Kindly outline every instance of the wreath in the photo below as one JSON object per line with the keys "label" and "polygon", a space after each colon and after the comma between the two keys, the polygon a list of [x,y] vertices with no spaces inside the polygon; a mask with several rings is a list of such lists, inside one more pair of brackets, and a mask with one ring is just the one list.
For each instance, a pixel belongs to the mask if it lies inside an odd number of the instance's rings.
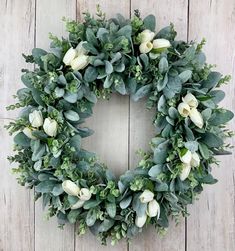
{"label": "wreath", "polygon": [[[212,71],[213,65],[207,64],[202,48],[205,42],[197,43],[175,40],[176,33],[172,24],[155,33],[155,18],[152,14],[142,19],[138,10],[129,21],[119,14],[114,18],[107,20],[104,13],[98,9],[96,18],[85,12],[83,23],[64,19],[69,37],[60,39],[50,34],[52,42],[50,52],[35,47],[29,56],[23,55],[27,62],[35,65],[34,70],[23,69],[22,81],[26,87],[17,91],[17,103],[8,107],[10,110],[23,107],[18,118],[6,126],[10,134],[14,134],[14,150],[18,151],[8,159],[18,164],[13,170],[20,184],[35,189],[36,199],[42,197],[44,207],[48,208],[48,217],[57,215],[59,226],[63,226],[66,222],[77,223],[78,233],[83,235],[88,229],[100,239],[103,245],[109,237],[113,245],[124,237],[128,240],[141,231],[144,226],[153,224],[160,233],[164,233],[168,226],[168,220],[171,216],[176,219],[187,214],[187,205],[192,203],[202,190],[204,184],[214,184],[216,180],[211,173],[211,165],[218,164],[215,155],[228,153],[229,144],[225,143],[225,138],[232,137],[232,132],[225,127],[226,123],[233,118],[233,113],[217,105],[226,95],[219,87],[230,80],[230,76],[223,76],[218,72]],[[82,138],[92,135],[92,130],[82,125],[86,118],[91,117],[93,108],[98,98],[108,98],[115,92],[124,95],[129,95],[135,101],[147,96],[146,108],[155,110],[153,125],[156,130],[156,136],[151,139],[149,152],[139,151],[141,159],[137,167],[126,172],[118,178],[92,153],[81,147]]]}

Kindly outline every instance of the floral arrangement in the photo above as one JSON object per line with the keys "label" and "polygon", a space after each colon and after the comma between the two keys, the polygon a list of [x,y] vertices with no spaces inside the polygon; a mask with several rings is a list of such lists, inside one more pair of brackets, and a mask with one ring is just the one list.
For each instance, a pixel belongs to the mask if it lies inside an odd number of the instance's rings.
{"label": "floral arrangement", "polygon": [[[96,18],[86,12],[83,22],[65,20],[69,37],[60,39],[50,34],[52,40],[50,52],[35,47],[29,56],[24,55],[26,62],[37,65],[34,70],[23,69],[22,81],[26,87],[17,91],[18,102],[7,109],[23,108],[18,118],[7,126],[10,134],[14,134],[14,138],[16,154],[8,159],[18,165],[13,170],[18,176],[19,183],[35,190],[36,198],[42,197],[43,205],[48,208],[48,217],[57,216],[60,227],[67,222],[78,223],[78,234],[84,234],[88,229],[100,239],[103,245],[109,237],[113,245],[122,238],[130,239],[148,225],[152,223],[160,233],[164,233],[168,226],[168,220],[171,216],[178,221],[181,215],[187,216],[187,205],[192,203],[202,190],[204,184],[214,184],[216,180],[211,173],[211,164],[218,164],[215,155],[228,153],[229,144],[225,144],[225,139],[232,136],[232,132],[225,128],[225,124],[234,117],[232,112],[217,105],[226,95],[219,87],[229,81],[229,77],[212,70],[213,66],[206,63],[206,58],[202,50],[204,40],[199,44],[175,40],[176,34],[172,24],[155,33],[156,19],[152,14],[142,19],[137,10],[130,21],[121,15],[108,20],[99,9]],[[157,110],[152,124],[156,129],[156,136],[151,139],[149,152],[140,151],[141,160],[136,168],[129,170],[118,178],[103,164],[98,159],[96,155],[82,148],[82,138],[92,135],[92,130],[82,125],[86,118],[91,116],[93,107],[99,98],[107,98],[114,92],[124,95],[129,95],[135,101],[147,96],[146,108]]]}

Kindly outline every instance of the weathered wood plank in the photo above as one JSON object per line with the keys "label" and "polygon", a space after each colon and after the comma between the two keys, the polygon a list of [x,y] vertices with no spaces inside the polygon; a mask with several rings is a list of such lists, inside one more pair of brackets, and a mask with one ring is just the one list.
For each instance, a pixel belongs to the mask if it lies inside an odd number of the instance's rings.
{"label": "weathered wood plank", "polygon": [[[36,12],[36,47],[47,49],[49,48],[49,44],[48,33],[51,32],[55,35],[61,36],[65,34],[65,29],[64,24],[61,20],[63,16],[75,19],[76,15],[76,0],[63,0],[57,1],[55,0],[51,1],[41,0],[37,1]],[[45,214],[42,209],[42,205],[41,201],[37,201],[35,205],[35,251],[47,250],[54,251],[65,251],[63,250],[74,251],[74,225],[66,225],[63,230],[57,229],[57,222],[56,218],[51,219],[48,221],[43,219]]]}
{"label": "weathered wood plank", "polygon": [[[153,14],[156,16],[157,24],[157,31],[173,22],[178,33],[178,39],[187,39],[187,0],[167,1],[155,1],[149,0],[145,1],[131,0],[131,10],[139,9],[141,14],[143,17],[149,14]],[[152,119],[154,112],[153,110],[149,111],[145,110],[145,100],[136,103],[131,101],[130,106],[130,150],[129,154],[130,164],[130,168],[134,168],[138,162],[139,159],[134,152],[140,148],[145,150],[149,150],[149,141],[154,135],[154,129],[152,125]],[[155,230],[151,227],[146,230],[139,236],[133,240],[132,244],[130,244],[129,250],[133,251],[144,250],[154,250],[156,246],[158,250],[184,250],[185,242],[185,229],[184,218],[182,221],[177,227],[172,220],[168,233],[162,238],[158,236]]]}
{"label": "weathered wood plank", "polygon": [[[95,134],[85,140],[84,146],[88,149],[96,152],[100,157],[101,161],[106,163],[108,167],[112,169],[115,173],[119,175],[128,169],[128,126],[129,104],[129,97],[125,97],[118,95],[113,95],[109,101],[103,100],[98,101],[94,109],[94,113],[93,117],[88,119],[87,126],[95,130]],[[119,12],[128,18],[129,14],[129,1],[124,0],[116,1],[118,0],[110,1],[106,0],[98,1],[87,0],[89,1],[78,1],[77,10],[77,16],[79,20],[82,18],[82,12],[87,11],[95,13],[97,4],[100,4],[102,10],[107,13],[107,17],[111,17]],[[120,250],[126,250],[127,246],[125,242],[122,242],[113,248],[109,246],[105,247],[101,246],[91,234],[86,234],[85,236],[76,238],[76,244],[75,251],[98,250]]]}
{"label": "weathered wood plank", "polygon": [[[190,210],[191,215],[188,219],[187,248],[188,251],[197,251],[195,250],[208,251],[235,250],[235,244],[234,240],[235,236],[235,188],[235,170],[234,163],[235,159],[234,155],[220,157],[220,168],[215,167],[213,173],[219,181],[216,185],[210,186],[205,186],[205,190],[193,207]],[[231,0],[220,1],[206,0],[201,0],[197,1],[190,1],[189,39],[200,41],[204,36],[207,42],[205,49],[209,63],[217,63],[217,70],[227,74],[233,74],[233,80],[231,84],[225,87],[226,97],[222,104],[229,109],[234,110],[235,104],[234,96],[235,56],[235,32],[234,28],[235,18],[235,2]],[[235,124],[234,120],[230,123],[230,127],[234,130]],[[231,142],[234,144],[234,140]]]}
{"label": "weathered wood plank", "polygon": [[34,249],[34,210],[33,193],[17,184],[15,177],[11,173],[11,168],[16,166],[10,165],[6,156],[12,154],[13,144],[11,139],[3,126],[9,123],[10,119],[1,119],[4,118],[14,118],[19,111],[11,112],[6,111],[5,107],[15,102],[12,97],[18,88],[22,87],[22,84],[20,83],[21,69],[26,66],[23,58],[21,55],[22,52],[28,53],[30,48],[34,46],[34,20],[35,14],[34,5],[34,1],[25,0],[19,1],[6,1],[0,0],[0,19],[1,25],[0,29],[1,37],[0,53],[1,57],[0,68],[0,105],[1,109],[0,130],[0,137],[2,142],[0,156],[1,165],[0,200],[0,250],[3,251],[10,251],[17,250],[21,251]]}

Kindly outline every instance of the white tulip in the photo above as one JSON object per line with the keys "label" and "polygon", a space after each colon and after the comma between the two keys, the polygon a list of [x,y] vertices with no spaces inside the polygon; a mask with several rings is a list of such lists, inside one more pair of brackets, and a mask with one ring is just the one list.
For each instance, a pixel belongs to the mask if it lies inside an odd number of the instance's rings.
{"label": "white tulip", "polygon": [[190,164],[186,164],[184,163],[182,164],[183,166],[182,170],[180,174],[180,180],[183,181],[188,177],[191,170],[191,168]]}
{"label": "white tulip", "polygon": [[37,128],[41,126],[42,126],[43,122],[43,117],[41,111],[34,110],[33,112],[29,114],[29,120],[32,126]]}
{"label": "white tulip", "polygon": [[203,120],[201,113],[199,112],[198,111],[196,108],[192,108],[189,115],[191,120],[197,127],[202,128],[204,123]]}
{"label": "white tulip", "polygon": [[90,190],[86,188],[82,188],[80,191],[78,196],[81,200],[86,201],[90,199],[91,198],[91,194]]}
{"label": "white tulip", "polygon": [[154,196],[154,192],[153,194],[150,190],[144,190],[144,191],[139,197],[139,198],[142,204],[143,203],[147,203],[153,200]]}
{"label": "white tulip", "polygon": [[65,180],[64,182],[63,180],[62,186],[63,190],[69,195],[74,196],[78,196],[79,192],[80,192],[80,188],[73,182],[70,180]]}
{"label": "white tulip", "polygon": [[33,130],[27,127],[26,126],[23,130],[23,133],[29,138],[35,140],[36,138],[37,137],[33,136],[32,132]]}
{"label": "white tulip", "polygon": [[192,155],[191,151],[187,150],[187,152],[182,156],[180,156],[180,160],[184,163],[186,164],[190,164],[190,163],[192,159]]}
{"label": "white tulip", "polygon": [[160,214],[160,208],[159,203],[155,200],[153,200],[149,202],[148,205],[147,210],[146,212],[149,217],[156,217],[157,215],[157,219],[159,218]]}
{"label": "white tulip", "polygon": [[144,215],[140,217],[136,216],[135,221],[135,225],[140,228],[142,228],[144,225],[147,219],[147,215],[145,213]]}
{"label": "white tulip", "polygon": [[85,68],[89,63],[89,56],[85,55],[79,55],[79,56],[72,60],[71,65],[72,69],[77,71]]}
{"label": "white tulip", "polygon": [[181,116],[184,117],[188,117],[190,113],[190,106],[187,104],[183,102],[178,105],[178,110]]}
{"label": "white tulip", "polygon": [[77,50],[71,47],[65,54],[63,59],[63,63],[66,65],[70,65],[72,61],[77,55]]}
{"label": "white tulip", "polygon": [[151,51],[153,47],[153,44],[150,42],[144,42],[140,44],[139,49],[141,53],[147,53]]}
{"label": "white tulip", "polygon": [[190,93],[189,93],[184,97],[181,99],[192,108],[197,108],[198,104],[198,101],[194,95]]}
{"label": "white tulip", "polygon": [[200,160],[199,155],[195,152],[196,153],[192,153],[192,158],[190,164],[192,167],[198,167],[200,164]]}
{"label": "white tulip", "polygon": [[88,42],[82,41],[77,45],[76,49],[77,53],[77,57],[79,55],[87,55],[88,53],[88,51],[83,47],[83,43],[84,44]]}
{"label": "white tulip", "polygon": [[76,209],[80,208],[84,205],[85,201],[81,200],[78,200],[75,204],[71,206],[71,209]]}
{"label": "white tulip", "polygon": [[142,43],[147,42],[149,42],[154,38],[155,34],[155,33],[147,29],[143,31],[139,34],[140,38],[140,42]]}
{"label": "white tulip", "polygon": [[43,128],[46,134],[52,137],[55,137],[57,133],[58,125],[56,121],[50,118],[46,118],[43,125]]}
{"label": "white tulip", "polygon": [[171,45],[169,41],[165,39],[156,39],[154,40],[153,41],[153,48],[156,49],[162,49],[169,48]]}

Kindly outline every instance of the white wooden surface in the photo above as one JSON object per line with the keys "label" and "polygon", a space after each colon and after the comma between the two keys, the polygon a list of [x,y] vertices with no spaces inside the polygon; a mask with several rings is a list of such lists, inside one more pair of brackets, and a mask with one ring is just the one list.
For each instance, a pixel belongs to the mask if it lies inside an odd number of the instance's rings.
{"label": "white wooden surface", "polygon": [[[82,13],[87,10],[94,13],[96,4],[100,4],[109,17],[119,12],[128,18],[134,9],[139,9],[144,16],[150,13],[157,15],[157,29],[174,22],[179,39],[196,39],[207,38],[206,50],[209,62],[217,64],[218,70],[235,75],[235,0],[216,0],[147,0],[143,1],[135,0],[102,0],[98,1],[90,0],[0,0],[0,32],[1,36],[0,51],[0,124],[1,150],[0,154],[1,166],[0,199],[0,251],[96,251],[100,250],[131,251],[149,250],[168,251],[235,251],[235,178],[234,155],[221,157],[221,166],[214,171],[215,176],[220,180],[217,185],[205,187],[205,191],[193,207],[189,208],[191,215],[185,222],[184,218],[177,227],[172,223],[168,233],[163,239],[156,235],[154,229],[148,229],[129,244],[122,242],[115,247],[102,247],[91,234],[78,238],[75,233],[77,226],[66,226],[64,231],[59,230],[55,219],[48,222],[43,219],[43,213],[40,202],[33,203],[33,193],[19,186],[10,172],[10,166],[6,158],[12,150],[12,142],[3,128],[4,124],[8,123],[8,119],[16,116],[17,112],[7,112],[4,107],[13,102],[12,94],[21,86],[20,79],[20,69],[26,66],[21,56],[22,51],[27,54],[35,46],[48,49],[48,32],[52,31],[56,35],[66,34],[61,20],[62,16],[81,19]],[[94,109],[94,116],[86,123],[97,132],[83,143],[89,149],[97,152],[102,160],[119,175],[129,168],[134,168],[138,160],[134,152],[140,148],[148,149],[148,141],[154,133],[151,123],[153,111],[146,111],[144,101],[134,103],[127,97],[113,95],[111,101],[100,101]],[[225,88],[227,95],[223,105],[234,110],[235,89],[233,83]],[[230,127],[235,130],[235,122],[231,122]]]}

